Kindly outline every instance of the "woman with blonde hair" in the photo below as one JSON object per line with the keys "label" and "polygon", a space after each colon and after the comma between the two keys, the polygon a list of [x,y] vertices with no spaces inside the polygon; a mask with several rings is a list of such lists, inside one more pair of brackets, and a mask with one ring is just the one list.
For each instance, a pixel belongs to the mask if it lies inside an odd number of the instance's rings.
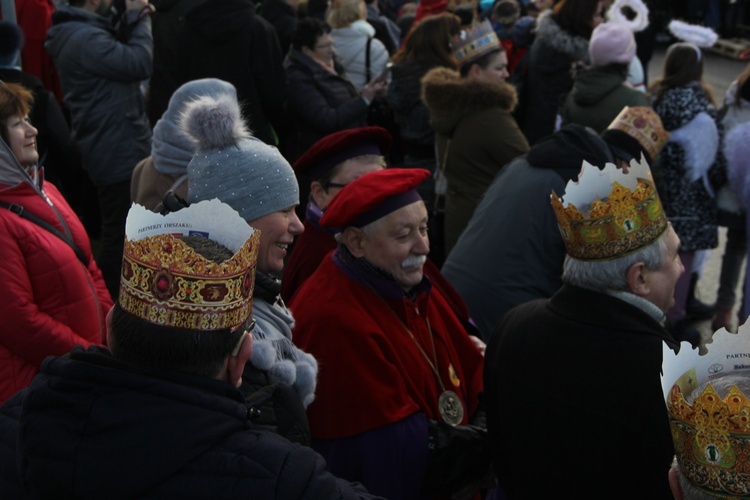
{"label": "woman with blonde hair", "polygon": [[375,30],[366,20],[366,8],[364,0],[333,0],[327,14],[327,21],[332,29],[331,35],[336,49],[336,54],[348,77],[359,91],[374,78],[378,78],[383,72],[388,61],[388,52],[384,44],[375,38]]}

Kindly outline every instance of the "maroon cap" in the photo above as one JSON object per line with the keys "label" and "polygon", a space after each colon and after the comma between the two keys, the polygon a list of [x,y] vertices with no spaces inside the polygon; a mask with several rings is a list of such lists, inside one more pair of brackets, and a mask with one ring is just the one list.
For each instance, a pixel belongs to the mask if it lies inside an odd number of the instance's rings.
{"label": "maroon cap", "polygon": [[426,17],[432,15],[440,14],[447,11],[448,0],[420,0],[415,13],[415,17],[413,24],[415,25]]}
{"label": "maroon cap", "polygon": [[346,185],[334,198],[319,221],[321,225],[327,227],[345,228],[350,226],[362,227],[381,218],[398,209],[422,199],[415,188],[421,184],[431,175],[430,171],[419,168],[391,168],[368,173]]}
{"label": "maroon cap", "polygon": [[291,166],[297,174],[303,173],[309,175],[313,179],[317,179],[339,164],[349,159],[366,155],[386,155],[390,149],[392,142],[391,134],[385,128],[374,126],[344,130],[331,134],[319,140]]}

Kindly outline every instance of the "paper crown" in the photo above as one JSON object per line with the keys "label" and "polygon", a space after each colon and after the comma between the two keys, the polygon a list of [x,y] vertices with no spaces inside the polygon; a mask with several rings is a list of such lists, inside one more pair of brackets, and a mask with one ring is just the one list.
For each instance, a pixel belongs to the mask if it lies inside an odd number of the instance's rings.
{"label": "paper crown", "polygon": [[[252,311],[252,295],[260,233],[248,225],[237,212],[228,205],[216,199],[197,203],[177,212],[162,216],[135,204],[131,207],[127,220],[119,299],[119,303],[124,310],[151,323],[165,326],[207,331],[236,328],[245,323]],[[181,240],[179,236],[201,236],[222,244],[235,254],[223,263],[216,263],[201,256]]]}
{"label": "paper crown", "polygon": [[461,66],[473,61],[490,52],[501,48],[499,40],[489,21],[486,20],[481,23],[471,28],[462,31],[459,40],[450,44],[455,58]]}
{"label": "paper crown", "polygon": [[626,105],[610,124],[606,130],[619,130],[638,141],[638,142],[648,154],[651,161],[655,160],[660,151],[662,150],[670,135],[664,128],[660,117],[652,108],[646,107],[627,107]]}
{"label": "paper crown", "polygon": [[640,162],[632,160],[627,174],[610,162],[601,170],[585,161],[577,182],[569,181],[562,199],[552,190],[551,203],[555,212],[568,255],[579,260],[593,261],[614,259],[633,253],[655,242],[667,229],[668,223],[648,165],[642,155]]}
{"label": "paper crown", "polygon": [[[750,495],[750,402],[747,395],[733,384],[739,380],[750,378],[750,321],[739,328],[739,334],[733,334],[723,329],[716,332],[704,355],[686,345],[676,355],[670,348],[664,347],[662,385],[669,413],[670,426],[677,459],[681,473],[699,490],[717,497],[746,498]],[[714,387],[728,387],[728,393],[722,398]],[[720,380],[728,376],[735,376],[728,382]]]}

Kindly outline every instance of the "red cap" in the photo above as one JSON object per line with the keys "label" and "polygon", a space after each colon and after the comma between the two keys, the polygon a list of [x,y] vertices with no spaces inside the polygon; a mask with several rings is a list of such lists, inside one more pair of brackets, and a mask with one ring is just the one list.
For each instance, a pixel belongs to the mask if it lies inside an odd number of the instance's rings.
{"label": "red cap", "polygon": [[432,15],[440,14],[446,12],[448,1],[446,0],[420,0],[415,13],[415,18],[413,22],[414,27],[415,25],[426,17]]}
{"label": "red cap", "polygon": [[319,140],[292,165],[295,172],[309,174],[314,180],[319,178],[337,165],[351,158],[367,155],[386,155],[390,149],[392,142],[391,134],[385,128],[374,126],[369,126],[340,131],[329,135]]}
{"label": "red cap", "polygon": [[333,199],[320,220],[321,225],[327,227],[345,228],[350,226],[362,227],[381,218],[398,209],[422,199],[415,188],[421,184],[431,175],[430,171],[419,168],[391,168],[368,173],[346,185]]}

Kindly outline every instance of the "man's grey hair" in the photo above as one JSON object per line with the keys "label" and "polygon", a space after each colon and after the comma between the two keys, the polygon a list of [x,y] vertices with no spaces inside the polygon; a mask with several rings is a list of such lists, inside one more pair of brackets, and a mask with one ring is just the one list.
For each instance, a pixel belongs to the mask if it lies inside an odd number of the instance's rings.
{"label": "man's grey hair", "polygon": [[655,243],[630,255],[606,261],[581,261],[566,255],[562,279],[566,283],[584,288],[602,292],[611,291],[630,291],[627,280],[628,269],[633,265],[639,262],[643,262],[648,270],[658,270],[665,262],[667,255],[667,244],[665,239],[666,231]]}
{"label": "man's grey hair", "polygon": [[[371,239],[375,237],[379,227],[384,219],[384,217],[380,218],[360,228],[367,238]],[[340,244],[343,243],[343,232],[347,229],[345,228],[341,233],[337,233],[335,236],[336,241]]]}
{"label": "man's grey hair", "polygon": [[[686,398],[688,403],[692,405],[695,398],[703,392],[709,382],[720,398],[724,399],[728,393],[732,386],[736,386],[744,395],[750,395],[750,376],[744,375],[732,374],[705,382],[698,387]],[[676,458],[672,462],[672,467],[677,473],[682,491],[684,500],[719,500],[724,497],[715,496],[698,490],[681,472]]]}

